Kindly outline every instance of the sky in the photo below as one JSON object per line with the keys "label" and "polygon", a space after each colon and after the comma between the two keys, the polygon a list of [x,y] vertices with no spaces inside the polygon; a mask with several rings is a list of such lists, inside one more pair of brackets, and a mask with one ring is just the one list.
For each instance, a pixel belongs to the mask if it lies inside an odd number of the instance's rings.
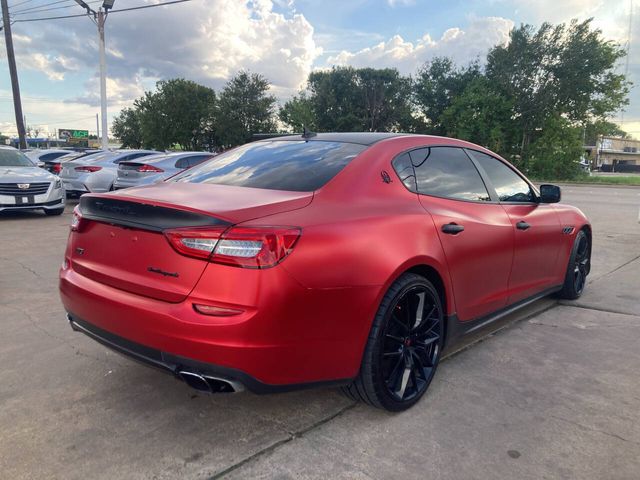
{"label": "sky", "polygon": [[[283,102],[303,87],[310,71],[338,65],[398,68],[403,74],[415,74],[424,63],[436,56],[450,56],[460,65],[483,58],[492,46],[506,43],[510,29],[523,23],[539,26],[543,22],[558,23],[593,17],[595,26],[601,29],[605,37],[629,48],[629,78],[640,85],[640,2],[636,2],[630,25],[631,0],[427,0],[193,0],[178,4],[118,13],[117,9],[162,3],[167,0],[116,0],[114,12],[109,15],[106,27],[109,125],[116,114],[161,79],[182,77],[219,89],[233,74],[242,69],[263,74],[271,81],[273,93]],[[86,17],[29,22],[23,20],[83,13],[82,9],[72,0],[9,0],[9,9],[15,22],[12,27],[24,111],[28,125],[45,135],[61,128],[96,130],[96,115],[99,111],[98,47],[96,26]],[[15,121],[3,35],[0,40],[0,133],[15,134]],[[636,138],[640,138],[640,86],[631,89],[629,107],[612,118]],[[100,7],[101,0],[86,0],[95,8]],[[628,66],[623,59],[618,70],[624,72]]]}

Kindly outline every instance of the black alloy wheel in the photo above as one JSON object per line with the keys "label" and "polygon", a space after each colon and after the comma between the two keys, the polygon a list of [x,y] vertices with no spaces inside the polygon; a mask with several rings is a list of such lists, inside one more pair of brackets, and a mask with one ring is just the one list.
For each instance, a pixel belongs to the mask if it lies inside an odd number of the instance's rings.
{"label": "black alloy wheel", "polygon": [[585,234],[578,239],[576,251],[576,257],[574,263],[574,286],[575,290],[578,294],[582,294],[586,283],[586,278],[588,273],[589,261],[589,242]]}
{"label": "black alloy wheel", "polygon": [[435,374],[443,346],[444,331],[443,310],[439,294],[430,282],[424,278],[415,274],[405,274],[392,285],[384,298],[374,321],[365,352],[359,376],[351,385],[343,388],[344,393],[354,399],[364,401],[374,406],[393,411],[405,410],[417,402],[426,391]]}
{"label": "black alloy wheel", "polygon": [[569,261],[563,287],[559,294],[561,298],[573,300],[579,298],[582,294],[586,285],[587,276],[590,270],[590,265],[591,247],[589,237],[584,230],[580,230],[576,236]]}
{"label": "black alloy wheel", "polygon": [[442,322],[439,307],[430,296],[430,292],[424,285],[418,285],[405,292],[390,311],[390,318],[384,336],[381,361],[383,375],[389,394],[397,401],[409,400],[424,393],[433,376],[439,355]]}

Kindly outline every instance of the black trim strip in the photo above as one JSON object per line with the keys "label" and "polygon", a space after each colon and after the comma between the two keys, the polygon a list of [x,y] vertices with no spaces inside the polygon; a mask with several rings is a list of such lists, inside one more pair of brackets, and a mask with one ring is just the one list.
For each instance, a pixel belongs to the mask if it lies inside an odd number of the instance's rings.
{"label": "black trim strip", "polygon": [[448,317],[447,326],[447,337],[446,346],[452,345],[463,337],[472,334],[485,327],[497,321],[534,302],[559,291],[562,289],[562,285],[552,287],[532,296],[519,301],[487,315],[468,321],[461,322],[455,313]]}
{"label": "black trim strip", "polygon": [[97,327],[68,312],[67,317],[73,330],[83,333],[96,341],[109,348],[146,365],[158,368],[177,377],[178,371],[185,370],[207,376],[242,384],[250,391],[257,394],[278,393],[322,386],[326,387],[347,385],[354,380],[350,378],[326,381],[295,384],[276,385],[263,383],[245,372],[235,369],[206,363],[160,351],[128,340]]}
{"label": "black trim strip", "polygon": [[226,226],[231,224],[218,218],[203,214],[178,209],[159,206],[114,198],[110,198],[87,196],[81,196],[80,201],[80,210],[83,217],[87,219],[114,225],[119,225],[159,232],[167,229],[187,227]]}

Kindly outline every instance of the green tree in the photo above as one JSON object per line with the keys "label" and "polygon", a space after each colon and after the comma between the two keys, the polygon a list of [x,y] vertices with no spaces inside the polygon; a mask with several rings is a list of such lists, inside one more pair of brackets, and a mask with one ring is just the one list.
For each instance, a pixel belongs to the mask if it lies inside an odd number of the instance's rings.
{"label": "green tree", "polygon": [[273,95],[268,94],[270,83],[265,77],[259,74],[241,71],[228,82],[220,94],[216,114],[217,122],[221,127],[217,135],[220,144],[224,147],[231,147],[245,143],[250,140],[253,134],[274,132],[276,128],[274,115],[276,99]]}
{"label": "green tree", "polygon": [[569,24],[552,25],[545,23],[537,31],[531,25],[523,25],[511,31],[509,44],[494,47],[488,55],[486,73],[490,85],[513,104],[514,136],[510,139],[506,149],[513,159],[517,154],[521,159],[521,166],[527,167],[530,155],[527,148],[535,138],[536,132],[548,124],[550,118],[561,116],[574,124],[582,124],[591,119],[603,119],[627,103],[628,85],[623,75],[615,73],[616,63],[625,53],[618,45],[603,38],[601,31],[591,27],[591,20],[580,22],[574,20]]}
{"label": "green tree", "polygon": [[199,150],[207,147],[208,131],[214,124],[213,120],[216,98],[214,90],[191,81],[180,79],[158,81],[155,92],[146,92],[144,97],[137,100],[134,104],[140,119],[141,134],[144,146],[160,149],[166,149],[174,145],[178,145],[185,150]]}
{"label": "green tree", "polygon": [[578,163],[583,152],[582,147],[582,129],[575,126],[566,118],[556,115],[548,118],[545,122],[542,129],[529,147],[530,165],[527,173],[539,179],[567,180],[576,177],[579,173]]}
{"label": "green tree", "polygon": [[415,102],[420,113],[426,121],[427,132],[438,135],[445,135],[448,130],[443,123],[443,114],[452,104],[456,98],[463,94],[469,84],[482,76],[479,64],[475,62],[463,68],[457,68],[451,59],[444,57],[436,57],[432,61],[425,63],[419,71],[415,81],[414,92]]}
{"label": "green tree", "polygon": [[331,70],[314,72],[309,75],[308,88],[310,92],[309,101],[319,131],[387,131],[414,130],[416,122],[412,115],[411,102],[411,79],[402,76],[396,69],[379,69],[367,68],[357,69],[350,67],[335,67]]}
{"label": "green tree", "polygon": [[363,68],[357,70],[358,87],[364,100],[364,130],[373,131],[396,131],[407,130],[412,123],[411,107],[410,102],[412,85],[410,79],[400,75],[397,69],[388,68],[384,69]]}
{"label": "green tree", "polygon": [[316,130],[317,128],[312,102],[305,92],[301,92],[289,100],[279,109],[278,118],[294,132],[302,132],[305,126],[311,130]]}
{"label": "green tree", "polygon": [[112,131],[115,137],[119,138],[123,148],[141,148],[143,144],[143,140],[140,123],[139,113],[137,109],[133,108],[124,108],[117,117],[114,118],[112,126]]}
{"label": "green tree", "polygon": [[512,105],[507,99],[492,89],[486,78],[478,77],[470,82],[461,95],[453,98],[451,105],[441,114],[440,121],[446,135],[476,143],[499,153],[504,151],[511,126]]}
{"label": "green tree", "polygon": [[584,127],[584,144],[593,146],[596,145],[597,139],[600,136],[611,136],[623,138],[629,138],[629,134],[623,130],[615,123],[605,120],[597,120],[593,121],[589,121]]}
{"label": "green tree", "polygon": [[311,93],[310,99],[312,103],[318,131],[364,131],[363,121],[364,115],[363,99],[356,88],[357,82],[357,74],[355,69],[351,67],[334,67],[331,71],[317,71],[310,73],[308,80],[308,88]]}

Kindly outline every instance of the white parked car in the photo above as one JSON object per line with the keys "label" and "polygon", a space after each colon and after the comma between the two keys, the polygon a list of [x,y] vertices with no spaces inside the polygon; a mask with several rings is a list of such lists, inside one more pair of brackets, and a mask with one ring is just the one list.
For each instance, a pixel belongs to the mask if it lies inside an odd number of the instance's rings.
{"label": "white parked car", "polygon": [[68,195],[81,195],[85,193],[101,193],[113,190],[117,175],[118,163],[160,153],[156,151],[144,150],[118,150],[104,152],[63,163],[60,176]]}
{"label": "white parked car", "polygon": [[59,215],[64,212],[65,204],[65,192],[62,186],[62,182],[53,174],[36,166],[25,154],[12,147],[0,146],[0,211],[41,209],[48,215]]}
{"label": "white parked car", "polygon": [[23,153],[33,162],[33,163],[40,167],[44,167],[45,163],[56,159],[63,156],[73,153],[68,150],[60,149],[33,149]]}

